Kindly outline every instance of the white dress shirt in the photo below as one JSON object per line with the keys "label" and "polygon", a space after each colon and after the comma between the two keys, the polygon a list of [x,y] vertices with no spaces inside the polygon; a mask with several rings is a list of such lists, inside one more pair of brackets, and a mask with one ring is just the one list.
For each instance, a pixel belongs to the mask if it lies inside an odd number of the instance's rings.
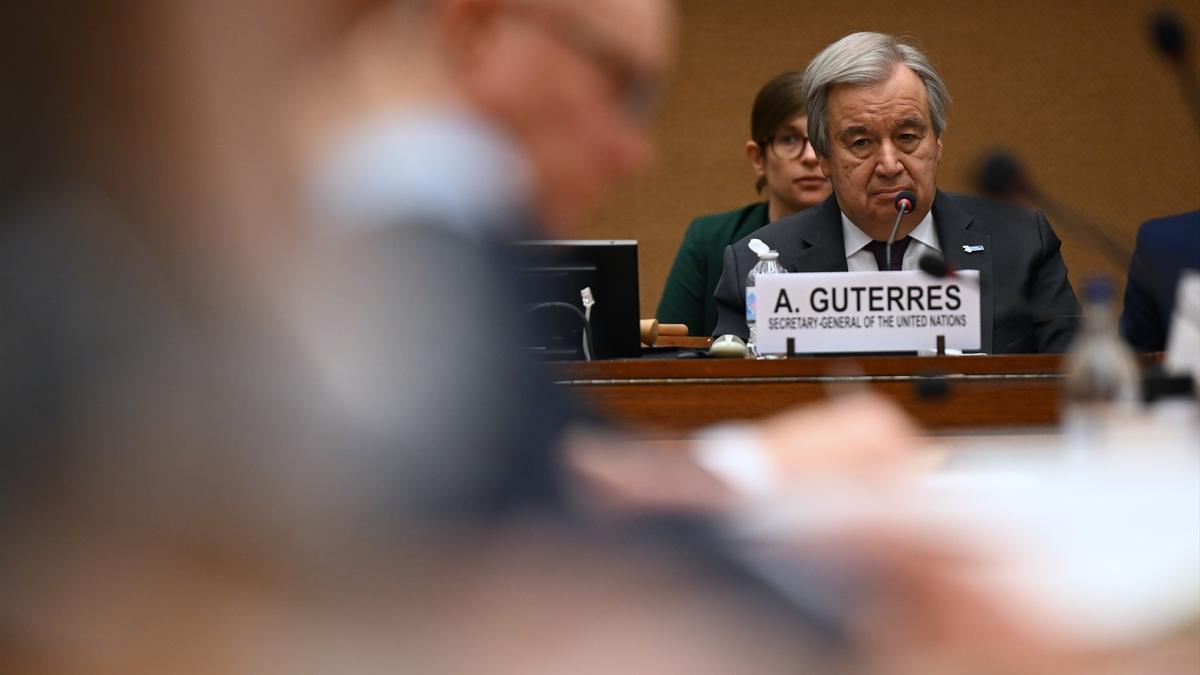
{"label": "white dress shirt", "polygon": [[[866,248],[872,238],[853,223],[843,212],[841,218],[848,271],[854,272],[865,271],[878,271],[878,264],[872,252]],[[940,244],[934,225],[931,209],[909,235],[912,239],[905,252],[901,266],[903,270],[919,270],[919,261],[926,253],[941,253]]]}
{"label": "white dress shirt", "polygon": [[[415,223],[449,228],[468,239],[488,234],[515,237],[525,232],[492,232],[488,230],[527,224],[530,220],[511,216],[532,213],[533,189],[530,169],[515,141],[493,123],[470,112],[436,108],[381,117],[343,134],[310,177],[310,204],[318,215],[340,228],[375,229]],[[507,214],[508,218],[496,218],[494,214]]]}

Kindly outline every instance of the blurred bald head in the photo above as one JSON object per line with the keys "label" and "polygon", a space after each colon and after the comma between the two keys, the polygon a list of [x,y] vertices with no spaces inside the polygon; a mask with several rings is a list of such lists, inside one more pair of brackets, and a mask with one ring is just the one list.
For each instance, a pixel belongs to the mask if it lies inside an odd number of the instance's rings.
{"label": "blurred bald head", "polygon": [[535,167],[543,216],[552,229],[570,228],[586,217],[615,183],[645,167],[653,157],[650,124],[662,79],[674,49],[675,18],[671,4],[662,0],[444,0],[446,38],[458,77],[473,103],[504,125],[521,141]]}
{"label": "blurred bald head", "polygon": [[538,208],[545,223],[560,231],[580,223],[615,183],[645,167],[652,158],[650,125],[662,80],[675,48],[675,14],[670,0],[406,0],[399,3],[357,3],[361,18],[350,33],[362,44],[375,43],[374,65],[356,68],[375,103],[388,96],[412,107],[452,104],[472,108],[497,124],[515,139],[532,166]]}

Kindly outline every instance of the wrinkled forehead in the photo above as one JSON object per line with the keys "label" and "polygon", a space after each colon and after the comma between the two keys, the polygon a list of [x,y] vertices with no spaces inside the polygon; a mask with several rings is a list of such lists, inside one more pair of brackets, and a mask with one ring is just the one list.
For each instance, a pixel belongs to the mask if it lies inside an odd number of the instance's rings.
{"label": "wrinkled forehead", "polygon": [[551,8],[578,21],[581,25],[642,68],[656,72],[667,69],[675,44],[676,17],[673,3],[668,0],[515,0],[531,5]]}

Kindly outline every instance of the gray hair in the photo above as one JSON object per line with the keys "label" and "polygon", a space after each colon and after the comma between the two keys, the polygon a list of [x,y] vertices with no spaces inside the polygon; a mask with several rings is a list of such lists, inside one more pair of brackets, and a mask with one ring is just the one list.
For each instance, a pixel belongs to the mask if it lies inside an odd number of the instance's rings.
{"label": "gray hair", "polygon": [[857,32],[846,36],[823,49],[809,64],[803,74],[802,85],[808,111],[808,132],[815,151],[822,156],[828,156],[831,142],[829,134],[827,97],[830,87],[840,84],[871,86],[885,81],[892,73],[896,65],[903,64],[919,76],[925,86],[934,134],[939,137],[946,127],[946,110],[950,102],[950,96],[940,77],[927,57],[916,48],[899,40],[894,36],[871,32]]}

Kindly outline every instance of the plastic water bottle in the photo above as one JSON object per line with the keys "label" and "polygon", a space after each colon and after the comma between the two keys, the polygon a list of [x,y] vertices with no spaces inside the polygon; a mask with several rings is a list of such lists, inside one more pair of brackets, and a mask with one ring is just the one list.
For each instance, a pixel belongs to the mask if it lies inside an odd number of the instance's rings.
{"label": "plastic water bottle", "polygon": [[778,261],[778,251],[770,250],[763,244],[760,248],[754,249],[760,259],[748,274],[746,281],[746,320],[749,331],[749,339],[747,343],[747,358],[777,358],[772,356],[766,356],[760,353],[757,347],[757,333],[756,329],[757,299],[755,284],[757,275],[785,273]]}
{"label": "plastic water bottle", "polygon": [[1113,286],[1107,278],[1098,277],[1090,280],[1085,287],[1084,317],[1081,330],[1064,361],[1065,370],[1063,423],[1067,441],[1081,450],[1095,450],[1105,446],[1109,430],[1138,412],[1141,396],[1141,381],[1140,372],[1134,353],[1118,334],[1113,302]]}

